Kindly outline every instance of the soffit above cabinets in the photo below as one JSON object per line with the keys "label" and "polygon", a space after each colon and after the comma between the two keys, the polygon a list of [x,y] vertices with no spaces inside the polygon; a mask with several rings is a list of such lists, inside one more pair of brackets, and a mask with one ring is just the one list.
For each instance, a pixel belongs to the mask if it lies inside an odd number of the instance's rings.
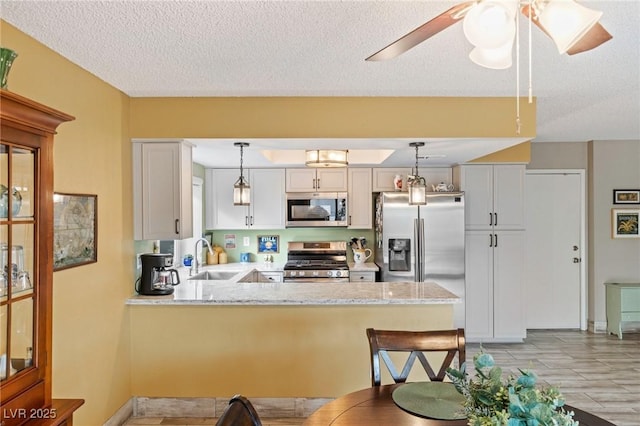
{"label": "soffit above cabinets", "polygon": [[[244,166],[248,168],[255,167],[304,167],[305,158],[304,149],[349,149],[348,161],[350,166],[389,167],[412,167],[415,163],[415,150],[408,145],[415,139],[241,139],[251,144],[244,152]],[[525,138],[468,138],[466,139],[428,139],[419,152],[420,167],[448,167],[466,162],[527,141]],[[193,156],[194,162],[208,168],[234,168],[239,160],[239,152],[233,145],[238,139],[187,139],[194,145]]]}

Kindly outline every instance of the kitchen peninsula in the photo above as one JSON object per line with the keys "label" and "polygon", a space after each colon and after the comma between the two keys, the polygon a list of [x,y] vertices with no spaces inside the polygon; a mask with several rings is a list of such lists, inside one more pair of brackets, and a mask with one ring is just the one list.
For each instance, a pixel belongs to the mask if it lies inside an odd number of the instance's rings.
{"label": "kitchen peninsula", "polygon": [[259,264],[238,266],[237,274],[227,280],[183,280],[172,296],[134,296],[127,300],[130,311],[132,353],[137,354],[132,361],[132,389],[134,395],[153,397],[221,397],[241,393],[254,397],[334,397],[369,385],[369,352],[365,328],[426,330],[451,328],[453,323],[453,304],[461,302],[456,296],[434,283],[395,282],[306,283],[243,282],[242,278],[266,267]]}

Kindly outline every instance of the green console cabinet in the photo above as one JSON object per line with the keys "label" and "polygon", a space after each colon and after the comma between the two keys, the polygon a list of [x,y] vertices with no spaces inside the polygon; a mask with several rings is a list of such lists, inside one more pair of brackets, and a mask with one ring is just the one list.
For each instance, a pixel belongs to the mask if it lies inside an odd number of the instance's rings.
{"label": "green console cabinet", "polygon": [[605,283],[606,289],[606,304],[607,326],[607,333],[615,334],[622,340],[622,328],[624,322],[640,322],[640,283]]}

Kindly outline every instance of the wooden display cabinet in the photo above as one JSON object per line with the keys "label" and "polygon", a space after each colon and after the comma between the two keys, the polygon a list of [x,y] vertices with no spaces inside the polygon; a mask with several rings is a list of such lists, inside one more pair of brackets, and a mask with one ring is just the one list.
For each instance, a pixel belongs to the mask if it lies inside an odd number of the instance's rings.
{"label": "wooden display cabinet", "polygon": [[73,411],[83,404],[83,400],[53,400],[51,391],[52,339],[53,212],[53,137],[59,124],[73,120],[71,116],[7,91],[0,89],[0,352],[0,401],[2,406],[0,421],[1,426],[12,426],[25,424],[70,425]]}

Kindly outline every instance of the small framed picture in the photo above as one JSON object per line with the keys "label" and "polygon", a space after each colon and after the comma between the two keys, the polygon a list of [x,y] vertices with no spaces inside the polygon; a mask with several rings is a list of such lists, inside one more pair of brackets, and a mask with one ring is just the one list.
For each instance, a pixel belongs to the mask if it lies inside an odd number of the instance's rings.
{"label": "small framed picture", "polygon": [[640,238],[639,226],[640,214],[640,209],[618,209],[614,208],[612,211],[612,238]]}
{"label": "small framed picture", "polygon": [[265,253],[279,253],[279,235],[257,235],[258,243],[258,254]]}
{"label": "small framed picture", "polygon": [[640,189],[613,189],[613,204],[640,204]]}

